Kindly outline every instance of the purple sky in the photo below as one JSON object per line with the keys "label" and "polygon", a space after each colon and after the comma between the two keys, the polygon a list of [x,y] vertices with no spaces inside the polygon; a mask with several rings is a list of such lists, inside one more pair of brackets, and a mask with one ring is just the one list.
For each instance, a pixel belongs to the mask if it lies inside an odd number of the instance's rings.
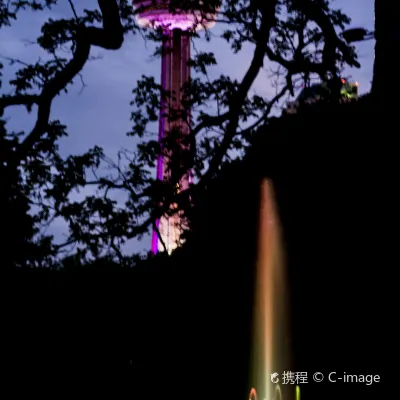
{"label": "purple sky", "polygon": [[[151,58],[153,48],[151,43],[145,44],[140,35],[129,35],[119,51],[112,52],[94,48],[91,54],[102,58],[87,64],[83,72],[84,79],[86,86],[82,92],[79,80],[68,95],[64,94],[54,101],[51,119],[59,119],[68,126],[69,137],[61,141],[60,147],[63,154],[79,154],[96,144],[104,148],[107,155],[114,156],[121,147],[134,148],[134,142],[124,134],[130,130],[130,102],[135,84],[142,74],[160,76],[160,60]],[[10,28],[0,30],[0,56],[5,57],[14,57],[26,62],[36,61],[42,54],[37,46],[27,45],[24,41],[38,37],[42,23],[49,18],[69,18],[73,15],[66,1],[60,1],[61,5],[50,13],[30,13],[21,14],[19,21]],[[218,25],[211,30],[215,38],[209,43],[202,41],[195,45],[200,50],[215,52],[219,64],[211,70],[211,76],[227,75],[240,79],[249,65],[252,55],[252,47],[246,47],[237,55],[233,55],[228,46],[218,36],[222,30]],[[372,30],[374,26],[373,0],[334,0],[333,6],[340,9],[352,18],[352,27],[360,26]],[[362,69],[346,70],[344,76],[349,75],[360,84],[360,93],[368,92],[372,75],[374,41],[359,42],[356,46]],[[23,108],[14,108],[5,115],[10,119],[8,125],[9,129],[30,131],[35,115],[28,116]],[[263,71],[258,78],[252,90],[262,95],[273,93],[268,77],[268,71]],[[97,2],[93,0],[80,0],[75,2],[78,10],[96,8]],[[51,230],[59,239],[65,229],[62,223],[56,223]],[[11,76],[6,64],[2,93],[7,93],[6,79]],[[138,246],[148,248],[150,240],[144,240]]]}

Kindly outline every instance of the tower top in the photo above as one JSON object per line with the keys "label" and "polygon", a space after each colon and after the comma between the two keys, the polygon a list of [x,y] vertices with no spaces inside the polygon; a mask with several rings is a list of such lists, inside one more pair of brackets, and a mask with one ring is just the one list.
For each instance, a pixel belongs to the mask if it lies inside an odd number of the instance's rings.
{"label": "tower top", "polygon": [[137,11],[136,18],[139,25],[143,27],[162,28],[171,30],[175,29],[188,30],[199,30],[205,28],[209,28],[215,25],[216,17],[221,1],[215,0],[133,0],[133,6]]}

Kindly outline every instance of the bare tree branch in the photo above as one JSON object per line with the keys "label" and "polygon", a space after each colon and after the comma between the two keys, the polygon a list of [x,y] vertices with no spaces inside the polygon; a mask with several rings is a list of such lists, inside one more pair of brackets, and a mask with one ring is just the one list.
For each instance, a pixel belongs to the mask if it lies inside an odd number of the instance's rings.
{"label": "bare tree branch", "polygon": [[250,126],[240,132],[240,134],[245,135],[249,132],[256,128],[267,119],[272,110],[272,109],[276,103],[277,102],[283,97],[288,90],[288,86],[284,86],[280,92],[276,94],[276,96],[269,102],[267,107],[265,111],[261,117],[254,123]]}
{"label": "bare tree branch", "polygon": [[5,108],[10,107],[8,106],[25,105],[28,109],[29,110],[34,104],[38,104],[40,97],[41,96],[35,95],[17,95],[13,96],[7,95],[3,95],[0,99],[0,117],[3,116]]}
{"label": "bare tree branch", "polygon": [[68,0],[69,3],[74,16],[77,21],[78,19],[78,18],[75,8],[74,4],[72,0]]}
{"label": "bare tree branch", "polygon": [[164,252],[168,254],[168,251],[164,240],[163,239],[158,227],[157,226],[155,222],[153,224],[153,228],[155,231],[161,244],[163,248]]}
{"label": "bare tree branch", "polygon": [[270,31],[275,21],[275,11],[277,0],[272,1],[265,2],[262,8],[262,18],[260,28],[257,34],[257,44],[251,64],[244,77],[235,96],[233,96],[229,111],[229,120],[225,135],[221,143],[216,149],[214,154],[210,162],[208,170],[201,180],[205,185],[217,170],[221,163],[230,145],[232,140],[237,133],[237,129],[240,117],[240,110],[254,81],[263,65],[265,54],[265,42],[268,42]]}
{"label": "bare tree branch", "polygon": [[[321,6],[316,2],[308,0],[306,4],[303,0],[296,0],[293,5],[301,12],[306,12],[308,19],[313,21],[318,25],[322,32],[324,39],[324,46],[322,52],[322,61],[319,63],[314,63],[301,57],[301,50],[307,45],[304,41],[301,29],[299,33],[299,43],[298,48],[292,60],[286,60],[281,55],[274,53],[272,49],[267,45],[265,50],[267,55],[270,60],[276,62],[285,67],[288,71],[288,77],[305,71],[318,74],[323,79],[327,72],[331,72],[335,76],[337,72],[336,61],[337,59],[336,50],[340,49],[343,53],[346,59],[349,59],[349,51],[346,44],[339,38],[329,17]],[[356,61],[353,66],[360,66]]]}
{"label": "bare tree branch", "polygon": [[116,50],[120,48],[123,42],[123,28],[120,20],[117,0],[97,0],[103,16],[103,28],[88,27],[82,26],[77,31],[75,51],[72,58],[66,66],[55,74],[55,75],[49,82],[45,84],[37,101],[38,109],[37,121],[33,129],[17,149],[16,163],[23,159],[29,150],[41,137],[47,130],[50,114],[53,99],[64,89],[83,68],[89,57],[91,45],[110,50]]}

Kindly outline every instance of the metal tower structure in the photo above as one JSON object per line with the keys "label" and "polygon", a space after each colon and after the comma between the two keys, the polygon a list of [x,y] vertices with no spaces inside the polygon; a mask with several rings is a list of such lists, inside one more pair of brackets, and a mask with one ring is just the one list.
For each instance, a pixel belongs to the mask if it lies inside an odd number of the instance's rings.
{"label": "metal tower structure", "polygon": [[[172,94],[167,101],[161,100],[159,123],[159,141],[162,142],[173,129],[179,130],[182,134],[189,134],[189,125],[172,119],[168,118],[169,110],[182,110],[183,93],[182,89],[190,80],[190,68],[188,64],[190,57],[190,31],[197,30],[214,25],[217,11],[217,7],[211,9],[215,12],[210,12],[210,6],[203,10],[203,1],[181,0],[181,9],[178,8],[179,1],[169,0],[133,0],[133,6],[137,11],[136,17],[139,25],[143,27],[149,27],[163,30],[164,35],[162,49],[161,82],[162,88],[168,93]],[[159,251],[164,249],[163,242],[169,254],[181,243],[180,239],[183,221],[180,213],[175,213],[171,216],[164,216],[155,223],[157,229],[153,229],[151,250],[155,254]],[[163,154],[157,161],[157,180],[169,181],[173,172],[169,165],[169,160],[172,154]],[[181,191],[188,189],[191,178],[189,170],[181,179],[176,190]],[[190,8],[190,3],[197,5]],[[157,231],[160,231],[161,242]]]}

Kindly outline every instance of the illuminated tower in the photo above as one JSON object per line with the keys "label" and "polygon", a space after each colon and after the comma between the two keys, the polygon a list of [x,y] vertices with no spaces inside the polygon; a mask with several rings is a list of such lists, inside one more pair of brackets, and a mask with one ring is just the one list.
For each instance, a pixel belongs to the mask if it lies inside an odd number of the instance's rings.
{"label": "illuminated tower", "polygon": [[[159,124],[159,142],[164,139],[172,129],[178,129],[183,134],[189,134],[189,125],[181,122],[169,121],[167,115],[171,109],[176,110],[182,110],[182,88],[190,79],[190,68],[188,64],[190,57],[190,39],[189,32],[206,27],[211,27],[215,22],[217,7],[210,7],[211,1],[206,1],[207,7],[202,1],[185,0],[133,0],[133,5],[137,12],[136,16],[139,25],[143,27],[161,28],[164,33],[162,53],[161,84],[165,91],[172,94],[167,102],[162,102],[161,106]],[[175,214],[171,217],[162,217],[156,224],[157,229],[153,230],[151,252],[156,253],[163,248],[158,236],[158,229],[169,254],[180,242],[182,220],[179,214]],[[168,168],[168,161],[165,154],[157,160],[157,179],[167,181],[171,180],[171,168]],[[190,181],[190,170],[180,180],[177,190],[183,191],[188,188]],[[191,8],[191,3],[197,4]]]}

